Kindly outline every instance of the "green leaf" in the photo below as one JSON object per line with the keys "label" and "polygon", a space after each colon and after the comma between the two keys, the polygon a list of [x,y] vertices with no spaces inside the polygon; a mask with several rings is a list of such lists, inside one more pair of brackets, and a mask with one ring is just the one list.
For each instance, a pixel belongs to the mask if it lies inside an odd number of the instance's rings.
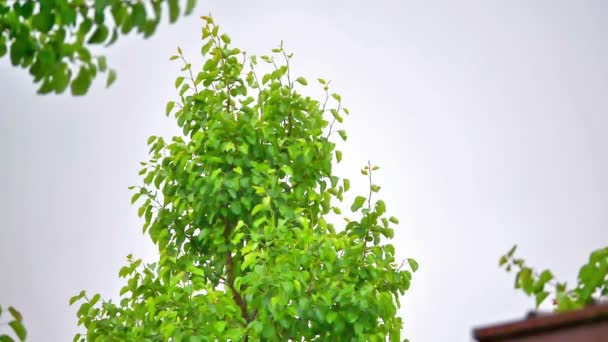
{"label": "green leaf", "polygon": [[168,4],[169,8],[169,19],[170,23],[173,23],[178,19],[179,15],[179,5],[178,0],[169,0]]}
{"label": "green leaf", "polygon": [[332,311],[328,313],[327,312],[326,319],[327,323],[331,324],[338,318],[338,314],[336,312]]}
{"label": "green leaf", "polygon": [[225,321],[217,321],[213,323],[214,328],[217,334],[218,333],[222,333],[225,329],[227,325],[227,322]]}
{"label": "green leaf", "polygon": [[213,40],[209,40],[208,42],[204,44],[201,50],[201,54],[204,56],[207,55],[207,54],[211,48],[213,46],[214,42]]}
{"label": "green leaf", "polygon": [[352,323],[356,322],[358,318],[358,314],[356,312],[352,311],[347,311],[346,316],[346,318],[347,322]]}
{"label": "green leaf", "polygon": [[117,41],[118,37],[118,29],[115,27],[112,31],[112,35],[110,39],[106,44],[105,47],[107,47],[113,44]]}
{"label": "green leaf", "polygon": [[86,94],[89,89],[91,85],[91,75],[89,71],[85,67],[81,67],[76,76],[72,81],[70,88],[72,95],[76,96],[80,96]]}
{"label": "green leaf", "polygon": [[105,72],[107,70],[107,66],[106,57],[104,56],[100,56],[98,57],[97,58],[99,71],[101,72]]}
{"label": "green leaf", "polygon": [[18,321],[22,321],[22,319],[23,319],[21,314],[18,310],[11,306],[9,306],[8,309],[9,312],[14,319]]}
{"label": "green leaf", "polygon": [[542,291],[537,293],[536,292],[535,297],[536,307],[538,308],[548,296],[549,294],[548,292]]}
{"label": "green leaf", "polygon": [[417,271],[419,266],[417,262],[413,259],[409,258],[407,260],[413,272],[415,272]]}
{"label": "green leaf", "polygon": [[241,265],[241,271],[243,271],[249,266],[253,264],[257,261],[257,254],[255,253],[250,253],[246,255],[245,256],[243,262]]}
{"label": "green leaf", "polygon": [[514,245],[508,252],[507,254],[508,258],[511,258],[514,254],[517,248],[517,245]]}
{"label": "green leaf", "polygon": [[342,159],[342,152],[338,150],[336,150],[335,153],[337,162],[340,162]]}
{"label": "green leaf", "polygon": [[305,86],[309,84],[308,83],[306,79],[302,77],[298,77],[295,81]]}
{"label": "green leaf", "polygon": [[20,64],[22,59],[23,58],[27,48],[26,43],[24,40],[20,39],[15,39],[11,45],[10,50],[10,59],[13,66],[16,66]]}
{"label": "green leaf", "polygon": [[395,224],[399,224],[399,220],[396,217],[392,216],[389,219],[389,221]]}
{"label": "green leaf", "polygon": [[32,17],[32,25],[34,29],[44,33],[48,33],[52,28],[54,24],[55,18],[54,13],[44,10],[46,11],[41,11],[37,14]]}
{"label": "green leaf", "polygon": [[187,0],[185,12],[185,15],[190,15],[193,11],[196,5],[197,0]]}
{"label": "green leaf", "polygon": [[357,196],[353,202],[351,206],[351,211],[354,212],[358,210],[362,207],[366,200],[366,198],[362,196]]}
{"label": "green leaf", "polygon": [[228,35],[224,34],[223,33],[220,37],[222,41],[226,44],[230,44],[231,40]]}
{"label": "green leaf", "polygon": [[132,20],[134,26],[138,27],[142,27],[145,25],[146,21],[146,12],[145,8],[143,4],[139,2],[136,2],[132,7],[131,21]]}
{"label": "green leaf", "polygon": [[553,275],[551,271],[547,270],[545,270],[540,274],[539,278],[539,282],[543,284],[544,284],[552,280],[553,279]]}
{"label": "green leaf", "polygon": [[88,41],[89,44],[94,44],[103,43],[107,38],[109,34],[109,32],[108,28],[104,25],[99,25],[96,29],[91,36]]}
{"label": "green leaf", "polygon": [[62,93],[67,89],[69,84],[71,76],[71,72],[66,65],[62,65],[61,67],[56,69],[53,74],[54,88],[57,94]]}
{"label": "green leaf", "polygon": [[0,342],[14,342],[14,339],[7,335],[3,334],[4,335],[0,335]]}
{"label": "green leaf", "polygon": [[72,305],[77,301],[85,296],[86,292],[83,290],[77,295],[70,298],[69,303],[71,305]]}
{"label": "green leaf", "polygon": [[14,320],[14,321],[9,322],[10,327],[12,328],[15,334],[16,334],[20,341],[24,341],[26,338],[27,333],[26,329],[22,323],[22,322],[18,320]]}
{"label": "green leaf", "polygon": [[141,195],[141,193],[137,192],[139,193],[135,193],[132,197],[131,200],[131,204],[133,204],[138,200]]}
{"label": "green leaf", "polygon": [[503,266],[504,265],[508,262],[508,260],[506,256],[502,256],[499,261],[499,266]]}
{"label": "green leaf", "polygon": [[6,46],[6,42],[4,41],[2,37],[0,37],[0,57],[2,57],[6,54],[8,50]]}
{"label": "green leaf", "polygon": [[180,87],[179,86],[183,83],[184,79],[184,77],[182,76],[180,76],[175,79],[175,87],[176,89]]}
{"label": "green leaf", "polygon": [[343,140],[344,141],[348,140],[347,139],[347,135],[345,131],[343,130],[338,130],[338,132],[340,136]]}
{"label": "green leaf", "polygon": [[175,106],[175,102],[173,101],[169,101],[168,103],[167,101],[166,108],[166,116],[170,116],[169,115],[174,107]]}
{"label": "green leaf", "polygon": [[110,87],[115,81],[117,76],[116,77],[116,72],[114,69],[110,69],[108,73],[108,75],[106,83],[106,87]]}

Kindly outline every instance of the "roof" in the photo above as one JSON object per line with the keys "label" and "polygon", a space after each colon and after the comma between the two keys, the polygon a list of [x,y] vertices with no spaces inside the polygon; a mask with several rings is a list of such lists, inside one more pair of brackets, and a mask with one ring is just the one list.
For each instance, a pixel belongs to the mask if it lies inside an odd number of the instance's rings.
{"label": "roof", "polygon": [[[529,318],[517,321],[474,329],[473,336],[480,342],[501,341],[562,341],[579,340],[608,341],[608,303],[602,303],[589,306],[584,309],[562,313],[533,316]],[[601,337],[605,339],[598,339]]]}

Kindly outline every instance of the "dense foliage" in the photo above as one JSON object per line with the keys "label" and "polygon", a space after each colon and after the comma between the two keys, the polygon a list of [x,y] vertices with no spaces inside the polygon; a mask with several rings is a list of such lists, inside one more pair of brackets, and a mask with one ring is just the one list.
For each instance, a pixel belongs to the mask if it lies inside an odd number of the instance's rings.
{"label": "dense foliage", "polygon": [[72,95],[84,95],[98,73],[107,73],[107,86],[111,85],[116,77],[115,70],[108,69],[105,56],[92,56],[91,46],[98,44],[112,45],[120,35],[125,35],[134,30],[146,37],[152,36],[160,21],[163,8],[167,6],[170,23],[176,22],[180,14],[180,7],[184,6],[185,15],[191,13],[197,0],[161,0],[139,1],[109,0],[0,0],[0,59],[7,54],[13,66],[28,69],[35,83],[40,83],[39,94],[56,93],[63,93],[69,85]]}
{"label": "dense foliage", "polygon": [[[8,307],[7,311],[9,312],[11,318],[5,323],[2,318],[3,312],[2,307],[0,307],[0,326],[7,325],[12,331],[13,335],[17,337],[19,341],[24,341],[27,335],[27,331],[23,323],[23,319],[21,314],[18,310],[13,307]],[[0,342],[13,342],[14,338],[9,335],[10,334],[0,333]]]}
{"label": "dense foliage", "polygon": [[[402,320],[396,314],[400,297],[410,287],[411,273],[396,262],[394,245],[389,244],[397,218],[386,216],[386,203],[373,197],[380,187],[372,183],[372,172],[378,168],[370,165],[361,170],[369,182],[369,194],[354,197],[350,210],[354,213],[342,224],[332,224],[341,217],[340,204],[351,183],[332,174],[332,165],[343,157],[331,140],[338,135],[346,141],[346,133],[333,127],[348,113],[338,94],[330,94],[327,81],[318,79],[326,95],[321,102],[299,93],[308,83],[306,79],[291,75],[290,62],[292,57],[280,45],[271,56],[251,57],[231,46],[231,41],[209,17],[203,17],[206,23],[202,31],[204,66],[196,75],[180,50],[170,59],[183,61],[185,75],[174,80],[180,100],[167,103],[166,112],[175,116],[183,134],[167,141],[161,137],[150,136],[151,161],[142,164],[143,185],[137,189],[132,201],[144,201],[138,213],[146,219],[143,229],[158,247],[160,255],[158,262],[146,264],[129,256],[129,264],[120,270],[120,276],[127,279],[119,302],[102,301],[99,294],[89,297],[84,291],[71,299],[71,303],[81,301],[78,317],[86,332],[76,335],[75,340],[126,341],[222,341],[277,340],[370,341],[401,340]],[[409,268],[415,271],[418,266],[414,259],[408,259]],[[271,70],[262,76],[257,73],[264,68]],[[331,124],[323,116],[331,113]]]}
{"label": "dense foliage", "polygon": [[565,311],[582,308],[597,301],[608,299],[608,247],[602,248],[592,252],[587,263],[580,268],[577,279],[577,284],[571,288],[564,282],[557,281],[550,270],[543,270],[540,274],[527,265],[523,259],[513,257],[517,247],[515,245],[508,253],[501,257],[499,262],[508,272],[513,268],[517,269],[515,284],[515,288],[520,289],[526,294],[535,297],[537,309],[550,295],[553,299],[553,304],[556,311]]}

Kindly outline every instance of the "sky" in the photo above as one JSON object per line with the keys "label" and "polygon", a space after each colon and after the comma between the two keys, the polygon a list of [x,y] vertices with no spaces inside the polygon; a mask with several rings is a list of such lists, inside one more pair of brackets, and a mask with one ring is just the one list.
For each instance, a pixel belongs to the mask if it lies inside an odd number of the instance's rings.
{"label": "sky", "polygon": [[104,298],[116,298],[123,283],[117,273],[129,253],[153,262],[156,248],[141,232],[142,225],[127,186],[139,184],[139,162],[147,159],[146,139],[151,135],[178,135],[174,121],[164,116],[165,103],[176,98],[173,82],[181,66],[168,60],[179,45],[195,66],[199,66],[201,16],[210,13],[236,46],[252,54],[265,54],[282,40],[294,54],[293,71],[309,79],[328,78],[351,112],[343,127],[349,134],[348,142],[339,144],[345,159],[335,170],[353,182],[353,192],[365,190],[366,182],[358,170],[369,161],[382,167],[375,177],[390,213],[401,219],[393,241],[399,258],[413,257],[421,264],[399,312],[405,320],[404,334],[413,341],[471,341],[471,328],[521,318],[533,307],[533,301],[513,289],[513,276],[498,268],[497,259],[515,243],[528,264],[552,270],[560,279],[572,282],[591,251],[608,245],[608,114],[608,1],[342,1],[200,0],[194,15],[169,26],[165,21],[150,40],[130,35],[103,52],[118,73],[117,83],[107,90],[99,78],[85,98],[66,95],[37,96],[28,72],[12,67],[5,57],[0,62],[0,304],[20,307],[30,332],[30,341],[69,341],[77,330],[75,308],[68,305],[68,298],[83,289],[101,293]]}

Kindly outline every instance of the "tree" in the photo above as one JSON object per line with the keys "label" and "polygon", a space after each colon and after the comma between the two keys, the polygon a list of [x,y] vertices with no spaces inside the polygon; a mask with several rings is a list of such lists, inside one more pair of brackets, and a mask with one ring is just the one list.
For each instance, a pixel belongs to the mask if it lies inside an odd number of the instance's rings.
{"label": "tree", "polygon": [[535,297],[536,309],[551,295],[553,299],[554,310],[558,312],[579,309],[598,301],[608,299],[608,246],[592,252],[587,263],[581,267],[578,274],[576,287],[568,288],[567,283],[556,280],[552,272],[546,269],[539,273],[532,268],[526,265],[524,259],[514,257],[517,246],[513,246],[510,251],[500,258],[499,264],[509,272],[513,268],[517,269],[515,284],[515,289],[521,289],[526,295]]}
{"label": "tree", "polygon": [[[107,73],[106,85],[110,86],[116,79],[115,71],[108,68],[105,55],[93,56],[91,50],[92,46],[100,44],[111,45],[121,36],[135,30],[146,38],[152,35],[160,22],[163,5],[167,5],[170,23],[176,22],[180,14],[180,0],[127,1],[123,0],[35,0],[20,0],[8,1],[2,0],[0,4],[0,58],[8,54],[13,66],[28,69],[33,78],[34,83],[40,83],[38,94],[63,93],[69,85],[72,95],[85,95],[97,73]],[[184,14],[190,14],[196,4],[196,0],[186,0]]]}
{"label": "tree", "polygon": [[[85,290],[69,301],[81,303],[77,315],[86,332],[75,336],[75,340],[130,341],[183,341],[318,340],[399,341],[403,322],[396,314],[400,297],[409,288],[412,273],[395,262],[395,247],[386,241],[393,237],[396,218],[386,216],[386,203],[374,197],[381,187],[372,183],[372,174],[379,168],[369,165],[361,170],[369,182],[369,194],[355,197],[350,208],[354,217],[346,218],[343,228],[333,223],[341,214],[340,204],[351,183],[332,174],[333,161],[340,162],[342,154],[331,140],[336,134],[346,141],[344,130],[333,131],[334,123],[340,123],[348,112],[338,94],[329,92],[329,82],[318,78],[326,97],[319,102],[299,93],[309,82],[304,78],[291,75],[291,57],[280,44],[271,56],[251,57],[231,46],[231,39],[208,17],[203,17],[206,23],[202,31],[204,65],[195,77],[181,49],[169,59],[183,61],[185,75],[175,79],[180,101],[168,102],[165,113],[174,115],[184,134],[168,141],[156,136],[149,137],[151,160],[142,164],[143,186],[137,187],[132,201],[143,201],[138,214],[146,219],[143,228],[157,246],[160,255],[157,262],[147,265],[129,255],[129,264],[121,269],[119,275],[127,279],[119,302],[101,300],[100,295],[87,296]],[[413,272],[419,267],[414,259],[407,259]],[[271,71],[258,78],[258,70],[265,67]],[[331,125],[323,116],[332,113]]]}

